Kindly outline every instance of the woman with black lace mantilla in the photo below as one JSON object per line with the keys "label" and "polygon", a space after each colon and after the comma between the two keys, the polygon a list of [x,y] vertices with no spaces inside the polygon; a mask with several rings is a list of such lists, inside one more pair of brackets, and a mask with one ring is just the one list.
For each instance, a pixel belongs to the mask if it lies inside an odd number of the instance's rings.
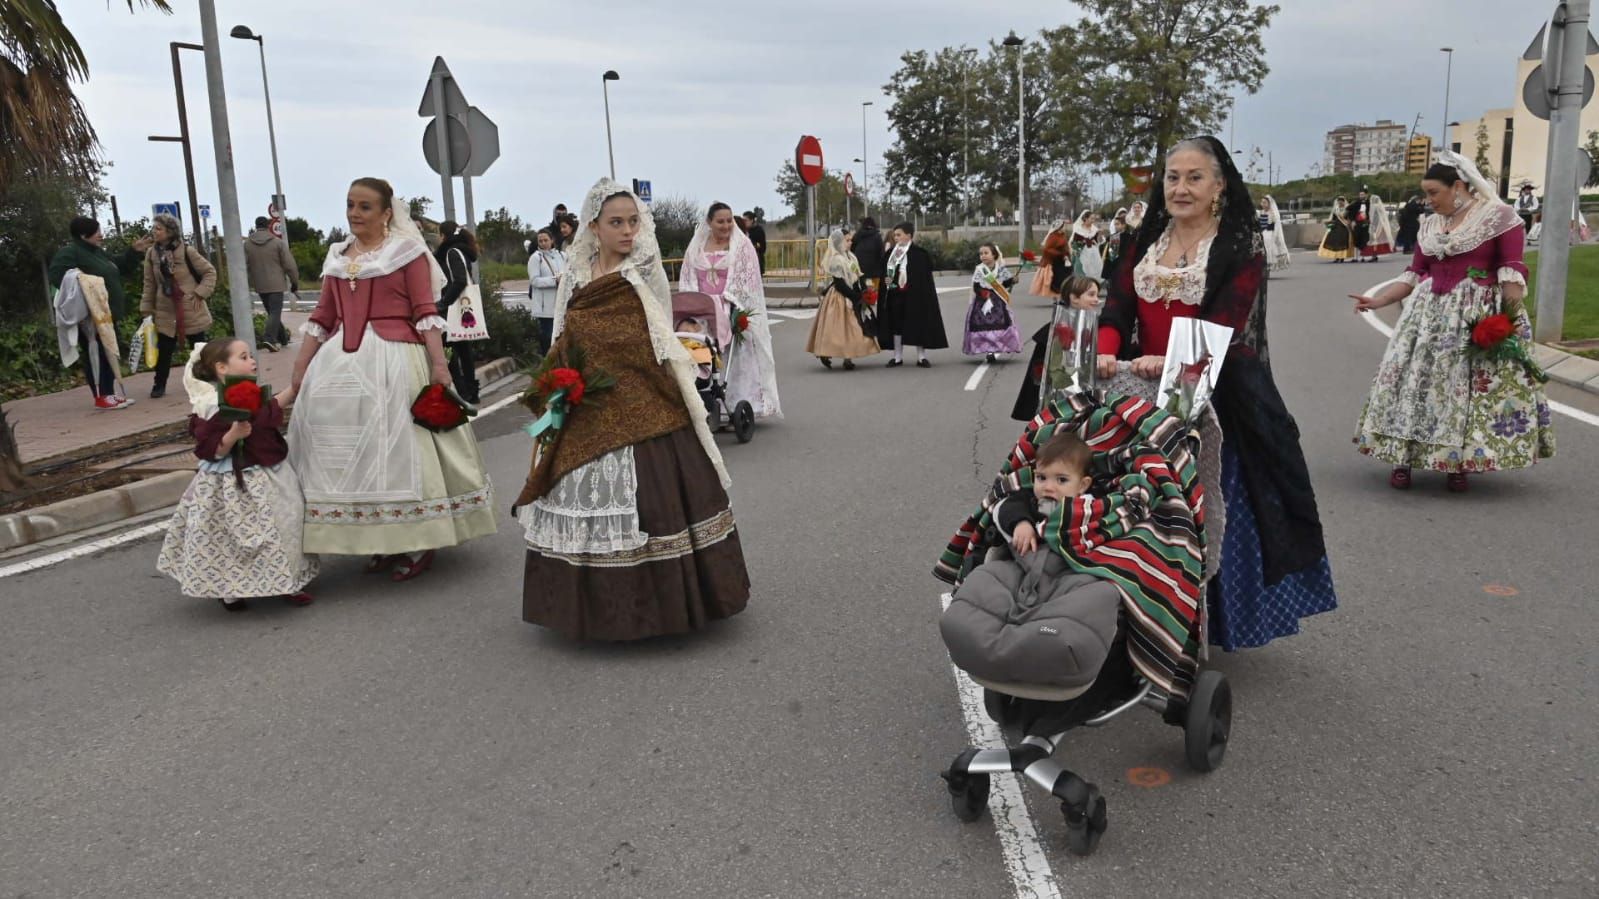
{"label": "woman with black lace mantilla", "polygon": [[622,641],[697,630],[742,611],[748,601],[749,581],[726,489],[729,481],[694,384],[694,362],[671,331],[669,291],[648,206],[619,184],[604,178],[588,192],[557,300],[552,357],[587,380],[579,398],[570,396],[564,421],[540,435],[527,482],[515,504],[527,541],[523,603],[523,619],[576,639]]}

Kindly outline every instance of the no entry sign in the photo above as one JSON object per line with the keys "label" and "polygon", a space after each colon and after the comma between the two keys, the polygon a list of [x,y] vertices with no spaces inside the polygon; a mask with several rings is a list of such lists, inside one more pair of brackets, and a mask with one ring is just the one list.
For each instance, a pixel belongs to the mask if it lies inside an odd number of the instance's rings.
{"label": "no entry sign", "polygon": [[843,186],[847,196],[853,197],[855,192],[855,184],[852,173],[846,173],[843,182]]}
{"label": "no entry sign", "polygon": [[813,186],[820,182],[824,174],[823,155],[819,140],[813,136],[806,135],[801,138],[796,148],[795,163],[801,182],[808,186]]}

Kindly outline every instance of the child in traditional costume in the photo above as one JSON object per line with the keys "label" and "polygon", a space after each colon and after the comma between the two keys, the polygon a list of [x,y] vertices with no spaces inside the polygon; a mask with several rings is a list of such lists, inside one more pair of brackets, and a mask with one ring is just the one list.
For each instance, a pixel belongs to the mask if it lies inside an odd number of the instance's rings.
{"label": "child in traditional costume", "polygon": [[1016,283],[996,245],[988,243],[979,248],[979,262],[972,277],[973,293],[966,316],[962,351],[967,356],[985,355],[987,362],[995,362],[997,353],[1020,353],[1021,341],[1011,310],[1010,290]]}
{"label": "child in traditional costume", "polygon": [[308,605],[313,597],[303,589],[318,573],[318,557],[303,553],[301,544],[305,503],[299,480],[286,459],[289,451],[282,432],[285,405],[293,402],[294,389],[276,398],[255,384],[256,361],[244,340],[228,339],[193,346],[194,359],[183,373],[192,408],[189,424],[200,466],[171,519],[156,567],[178,581],[185,596],[217,598],[229,612],[246,610],[248,597],[282,596],[295,605]]}

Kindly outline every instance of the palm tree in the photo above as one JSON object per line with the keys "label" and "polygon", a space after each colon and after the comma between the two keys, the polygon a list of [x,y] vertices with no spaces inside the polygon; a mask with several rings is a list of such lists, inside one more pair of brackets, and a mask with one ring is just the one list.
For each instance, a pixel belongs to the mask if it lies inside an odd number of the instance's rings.
{"label": "palm tree", "polygon": [[[89,175],[98,159],[98,140],[73,90],[73,82],[88,78],[88,63],[82,49],[61,18],[55,0],[0,0],[0,195],[6,192],[14,182],[33,173],[66,169]],[[0,409],[0,494],[19,490],[25,480],[12,426]],[[147,5],[170,15],[169,0],[125,0],[130,12]]]}
{"label": "palm tree", "polygon": [[[73,90],[73,82],[88,78],[88,63],[80,45],[61,19],[55,0],[0,0],[0,193],[15,179],[29,172],[67,167],[86,172],[98,153],[98,140]],[[138,6],[151,6],[170,15],[169,0],[125,0],[131,13]]]}

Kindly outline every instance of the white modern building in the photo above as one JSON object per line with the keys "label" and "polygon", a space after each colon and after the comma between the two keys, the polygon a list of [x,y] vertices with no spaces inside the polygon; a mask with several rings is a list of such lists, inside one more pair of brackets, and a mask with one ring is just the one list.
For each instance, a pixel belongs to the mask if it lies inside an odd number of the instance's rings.
{"label": "white modern building", "polygon": [[1324,145],[1323,173],[1330,174],[1370,175],[1382,172],[1405,172],[1408,135],[1406,126],[1387,119],[1379,119],[1374,125],[1356,124],[1341,125],[1327,132]]}

